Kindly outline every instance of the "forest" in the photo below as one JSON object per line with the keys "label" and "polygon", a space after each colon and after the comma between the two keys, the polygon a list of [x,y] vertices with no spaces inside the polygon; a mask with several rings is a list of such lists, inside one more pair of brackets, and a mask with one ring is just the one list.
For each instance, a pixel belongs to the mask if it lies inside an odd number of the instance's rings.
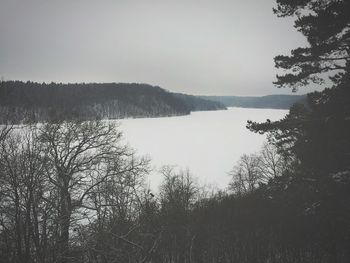
{"label": "forest", "polygon": [[102,263],[117,262],[192,263],[196,262],[280,263],[346,263],[350,261],[350,17],[350,2],[345,0],[298,1],[276,0],[275,14],[280,17],[293,17],[295,26],[308,40],[310,46],[294,49],[289,56],[281,55],[275,57],[276,67],[285,70],[283,75],[277,75],[275,86],[296,90],[311,83],[328,85],[323,91],[308,93],[307,104],[294,104],[282,120],[259,123],[250,120],[246,127],[254,133],[267,134],[268,140],[259,153],[242,156],[230,173],[232,181],[225,191],[215,191],[197,184],[190,172],[166,166],[161,170],[163,181],[157,193],[150,191],[144,183],[150,168],[148,159],[140,156],[121,142],[121,134],[114,124],[97,120],[58,119],[54,122],[46,122],[39,125],[29,124],[19,129],[11,124],[0,126],[0,262],[60,262],[87,262]]}
{"label": "forest", "polygon": [[306,95],[267,95],[262,97],[254,96],[201,96],[201,98],[208,100],[220,102],[227,107],[257,108],[280,109],[288,109],[292,106],[297,103],[302,103],[306,104]]}
{"label": "forest", "polygon": [[157,117],[181,115],[186,115],[193,111],[227,109],[221,103],[215,102],[184,94],[178,94],[172,93],[158,87],[145,84],[127,83],[79,83],[73,84],[51,83],[50,84],[42,83],[15,81],[0,81],[0,124],[17,124],[43,122],[55,122],[61,120],[77,120],[118,119],[130,117],[134,118],[139,117]]}

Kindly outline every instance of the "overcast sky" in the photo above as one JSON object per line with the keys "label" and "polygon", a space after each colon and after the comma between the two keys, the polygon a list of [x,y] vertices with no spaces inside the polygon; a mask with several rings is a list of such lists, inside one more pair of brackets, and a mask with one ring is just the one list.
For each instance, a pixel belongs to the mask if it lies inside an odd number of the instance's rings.
{"label": "overcast sky", "polygon": [[272,11],[274,0],[156,0],[139,1],[125,0],[0,0],[0,74],[6,79],[32,80],[42,82],[136,82],[157,85],[171,91],[207,95],[263,95],[277,93],[292,93],[288,90],[277,89],[272,83],[277,72],[274,66],[273,57],[279,54],[288,54],[291,49],[306,45],[305,38],[293,28],[292,20],[277,18]]}

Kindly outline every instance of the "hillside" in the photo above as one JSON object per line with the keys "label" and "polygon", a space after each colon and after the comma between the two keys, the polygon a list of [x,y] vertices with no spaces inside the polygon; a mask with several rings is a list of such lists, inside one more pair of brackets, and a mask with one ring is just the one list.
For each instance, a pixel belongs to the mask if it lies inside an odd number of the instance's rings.
{"label": "hillside", "polygon": [[219,102],[228,107],[233,107],[254,108],[260,108],[283,109],[289,109],[293,104],[298,103],[305,103],[306,95],[269,95],[267,96],[256,97],[230,96],[199,96],[202,98],[208,100]]}
{"label": "hillside", "polygon": [[193,111],[198,111],[213,110],[217,110],[226,109],[226,106],[222,103],[218,101],[206,99],[203,97],[201,97],[179,93],[172,93],[174,96],[180,99],[185,103],[186,107],[190,108],[192,112]]}
{"label": "hillside", "polygon": [[66,120],[117,119],[129,117],[157,117],[164,116],[185,115],[196,110],[209,110],[226,109],[222,104],[183,94],[174,94],[166,91],[160,87],[144,84],[108,83],[72,84],[52,83],[48,84],[42,83],[14,81],[7,81],[5,82],[0,82],[0,123],[21,123]]}

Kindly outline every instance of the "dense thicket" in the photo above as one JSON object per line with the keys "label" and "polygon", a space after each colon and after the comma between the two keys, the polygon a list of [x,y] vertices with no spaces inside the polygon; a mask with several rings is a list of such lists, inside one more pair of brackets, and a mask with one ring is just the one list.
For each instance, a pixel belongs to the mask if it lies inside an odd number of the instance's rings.
{"label": "dense thicket", "polygon": [[88,84],[67,84],[51,83],[51,84],[28,82],[14,81],[7,81],[5,82],[0,82],[0,123],[21,123],[66,120],[78,120],[111,119],[130,117],[152,117],[163,116],[184,115],[196,110],[209,110],[224,109],[225,107],[219,103],[212,102],[190,96],[183,94],[179,95],[175,95],[160,88],[144,84],[132,84],[114,83],[98,84],[94,83]]}

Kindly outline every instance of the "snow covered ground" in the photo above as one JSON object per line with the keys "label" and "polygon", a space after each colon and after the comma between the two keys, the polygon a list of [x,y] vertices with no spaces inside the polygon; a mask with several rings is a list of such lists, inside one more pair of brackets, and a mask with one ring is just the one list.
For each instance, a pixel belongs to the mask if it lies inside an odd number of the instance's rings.
{"label": "snow covered ground", "polygon": [[285,116],[288,111],[284,110],[261,109],[229,108],[228,110],[195,112],[188,116],[157,118],[129,119],[119,120],[120,128],[124,134],[124,140],[133,148],[137,151],[138,155],[148,155],[152,160],[153,171],[150,175],[149,182],[152,189],[156,189],[161,181],[161,176],[158,169],[163,165],[175,165],[183,169],[189,169],[192,174],[199,179],[200,184],[212,184],[220,188],[225,188],[228,184],[230,178],[227,174],[242,154],[247,153],[252,153],[258,151],[263,143],[266,139],[266,136],[255,134],[245,128],[247,120],[260,121],[265,121],[267,118],[271,120],[277,120]]}

